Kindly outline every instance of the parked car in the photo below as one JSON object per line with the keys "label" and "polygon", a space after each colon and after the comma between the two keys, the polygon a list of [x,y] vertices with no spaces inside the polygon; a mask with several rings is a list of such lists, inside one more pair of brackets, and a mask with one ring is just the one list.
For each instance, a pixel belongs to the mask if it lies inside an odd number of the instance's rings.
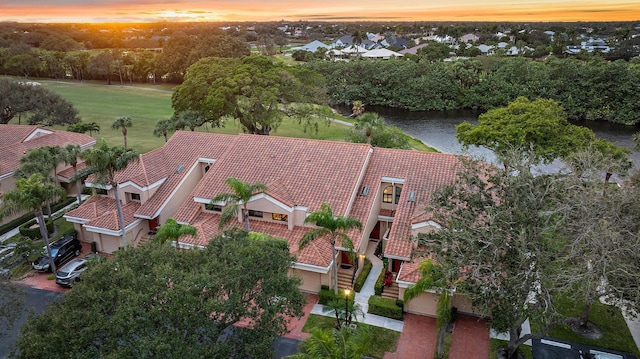
{"label": "parked car", "polygon": [[62,267],[57,271],[56,279],[56,283],[62,286],[71,287],[74,282],[80,280],[80,275],[83,271],[87,269],[87,265],[88,261],[83,258],[75,258],[70,261]]}
{"label": "parked car", "polygon": [[[80,254],[82,247],[80,241],[72,236],[65,236],[50,244],[51,254],[54,264],[58,267],[69,259]],[[46,271],[51,272],[52,270],[47,252],[45,247],[45,252],[35,261],[32,263],[32,267],[38,271]]]}

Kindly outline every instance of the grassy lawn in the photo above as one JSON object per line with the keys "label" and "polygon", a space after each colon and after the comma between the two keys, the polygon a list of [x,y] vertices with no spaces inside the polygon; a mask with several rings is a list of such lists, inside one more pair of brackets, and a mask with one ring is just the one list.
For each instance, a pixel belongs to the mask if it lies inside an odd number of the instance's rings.
{"label": "grassy lawn", "polygon": [[[597,325],[603,333],[603,338],[596,340],[590,340],[576,334],[568,327],[563,325],[552,329],[548,334],[548,336],[572,342],[590,345],[632,353],[638,358],[640,358],[640,352],[633,339],[626,323],[620,311],[617,307],[605,305],[599,302],[595,302],[590,309],[589,320]],[[582,306],[574,303],[567,299],[561,299],[556,302],[559,311],[569,317],[577,317],[581,314]]]}
{"label": "grassy lawn", "polygon": [[[368,327],[374,339],[375,345],[370,348],[367,355],[376,358],[382,358],[385,352],[395,352],[398,340],[400,336],[400,332],[398,332],[382,328],[361,323],[358,323],[358,326]],[[335,326],[335,318],[331,317],[311,314],[308,319],[303,328],[303,331],[307,333],[316,328],[325,329],[333,329]]]}

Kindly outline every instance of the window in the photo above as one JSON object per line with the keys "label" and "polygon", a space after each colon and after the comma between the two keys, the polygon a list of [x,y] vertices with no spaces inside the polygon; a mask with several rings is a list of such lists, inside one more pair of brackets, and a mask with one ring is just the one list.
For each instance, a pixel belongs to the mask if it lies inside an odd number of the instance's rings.
{"label": "window", "polygon": [[276,221],[284,221],[284,222],[288,221],[288,215],[284,214],[274,213],[272,215],[272,219]]}
{"label": "window", "polygon": [[383,203],[387,203],[392,204],[390,203],[398,204],[402,189],[402,188],[398,186],[390,185],[385,188],[383,192]]}
{"label": "window", "polygon": [[94,188],[96,195],[107,195],[107,190],[102,188]]}
{"label": "window", "polygon": [[251,210],[250,209],[248,214],[250,217],[254,217],[263,218],[263,212],[261,211]]}
{"label": "window", "polygon": [[204,173],[207,173],[209,171],[210,167],[210,165],[207,165],[204,169]]}
{"label": "window", "polygon": [[222,207],[218,205],[215,205],[211,203],[207,203],[209,204],[205,204],[205,210],[209,211],[218,212],[222,212]]}
{"label": "window", "polygon": [[132,201],[140,201],[141,199],[141,198],[140,194],[136,193],[130,193],[130,197]]}

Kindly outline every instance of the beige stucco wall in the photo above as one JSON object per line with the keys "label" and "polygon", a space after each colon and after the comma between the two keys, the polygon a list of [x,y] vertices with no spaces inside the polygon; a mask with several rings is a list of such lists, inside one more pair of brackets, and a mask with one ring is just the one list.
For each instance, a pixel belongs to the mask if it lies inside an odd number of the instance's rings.
{"label": "beige stucco wall", "polygon": [[[404,309],[405,312],[435,317],[437,312],[436,311],[437,307],[438,295],[432,293],[426,292],[419,297],[412,300],[405,304]],[[399,299],[402,299],[406,290],[405,288],[399,288]]]}
{"label": "beige stucco wall", "polygon": [[[122,241],[121,237],[100,233],[83,230],[82,234],[84,237],[83,241],[90,242],[88,243],[95,241],[97,245],[97,249],[101,252],[112,253],[118,250],[122,245]],[[139,237],[145,233],[144,231],[147,225],[146,221],[142,221],[139,225],[132,228],[126,234],[128,245],[132,245]]]}
{"label": "beige stucco wall", "polygon": [[480,316],[484,316],[484,313],[474,310],[468,297],[459,294],[455,294],[452,299],[452,307],[455,307],[459,313],[469,314],[474,315]]}
{"label": "beige stucco wall", "polygon": [[301,279],[303,283],[298,287],[301,291],[313,293],[318,293],[320,290],[322,285],[329,285],[329,274],[325,274],[307,271],[299,269],[289,268],[289,276],[295,276]]}
{"label": "beige stucco wall", "polygon": [[161,225],[165,223],[167,219],[171,218],[185,201],[192,201],[192,198],[188,198],[191,192],[199,182],[203,175],[203,171],[200,166],[196,166],[196,168],[185,175],[184,182],[179,188],[173,196],[162,209],[159,215],[159,224]]}

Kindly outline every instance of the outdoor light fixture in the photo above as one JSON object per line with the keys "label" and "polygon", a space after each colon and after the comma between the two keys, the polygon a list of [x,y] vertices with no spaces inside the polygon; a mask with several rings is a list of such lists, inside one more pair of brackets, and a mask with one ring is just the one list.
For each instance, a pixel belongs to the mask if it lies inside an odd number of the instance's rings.
{"label": "outdoor light fixture", "polygon": [[345,326],[349,325],[348,320],[349,316],[348,303],[348,298],[351,291],[349,289],[345,289]]}

